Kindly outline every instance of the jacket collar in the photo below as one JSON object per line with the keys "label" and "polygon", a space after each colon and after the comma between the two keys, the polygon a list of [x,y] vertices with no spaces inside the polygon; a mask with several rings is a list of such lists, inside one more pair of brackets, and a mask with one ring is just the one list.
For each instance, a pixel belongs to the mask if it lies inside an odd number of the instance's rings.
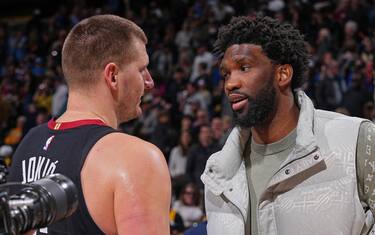
{"label": "jacket collar", "polygon": [[300,112],[296,129],[297,134],[296,143],[295,147],[293,151],[286,160],[281,166],[281,168],[290,163],[290,162],[305,156],[317,149],[317,143],[316,139],[314,135],[314,117],[315,111],[313,103],[310,99],[304,92],[300,90],[295,90],[295,96],[296,102],[300,110]]}
{"label": "jacket collar", "polygon": [[226,142],[221,151],[215,153],[208,159],[205,170],[201,177],[202,182],[206,185],[206,190],[210,190],[213,194],[217,196],[221,195],[234,204],[241,212],[244,221],[246,220],[249,206],[249,195],[247,183],[245,167],[243,159],[243,153],[248,139],[250,135],[250,130],[243,130],[239,127],[235,127],[228,137]]}
{"label": "jacket collar", "polygon": [[227,139],[221,151],[217,152],[210,156],[207,162],[205,172],[210,178],[214,175],[216,182],[225,181],[232,179],[235,174],[239,169],[243,161],[243,153],[248,140],[250,135],[250,130],[244,129],[239,128],[241,127],[234,127]]}

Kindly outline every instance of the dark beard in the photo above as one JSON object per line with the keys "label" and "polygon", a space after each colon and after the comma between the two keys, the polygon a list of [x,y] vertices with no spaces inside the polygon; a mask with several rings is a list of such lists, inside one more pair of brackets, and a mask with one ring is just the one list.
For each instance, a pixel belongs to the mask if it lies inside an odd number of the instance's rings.
{"label": "dark beard", "polygon": [[269,120],[271,114],[274,112],[276,104],[276,94],[275,89],[272,84],[272,82],[270,82],[258,92],[255,97],[248,96],[248,108],[246,114],[242,114],[238,112],[233,112],[234,118],[234,123],[239,126],[243,128],[248,128],[259,125],[265,124],[266,121]]}

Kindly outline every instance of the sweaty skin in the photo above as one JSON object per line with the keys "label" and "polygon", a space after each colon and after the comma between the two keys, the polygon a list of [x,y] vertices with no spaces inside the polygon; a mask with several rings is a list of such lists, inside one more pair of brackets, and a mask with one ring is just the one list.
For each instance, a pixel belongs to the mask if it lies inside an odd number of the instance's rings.
{"label": "sweaty skin", "polygon": [[[169,221],[167,216],[161,216],[169,213],[170,196],[171,194],[170,190],[168,169],[163,156],[159,149],[152,145],[144,141],[132,136],[118,133],[114,133],[106,136],[100,140],[90,152],[81,173],[83,190],[88,209],[96,224],[107,234],[166,234],[169,227]],[[115,148],[108,149],[108,146],[118,146]]]}

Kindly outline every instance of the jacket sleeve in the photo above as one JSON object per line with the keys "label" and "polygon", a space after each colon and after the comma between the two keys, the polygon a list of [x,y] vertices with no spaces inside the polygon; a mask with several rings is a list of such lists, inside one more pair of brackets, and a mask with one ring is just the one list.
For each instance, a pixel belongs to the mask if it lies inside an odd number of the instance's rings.
{"label": "jacket sleeve", "polygon": [[371,230],[369,234],[375,234],[374,222],[375,212],[375,149],[375,127],[374,123],[367,121],[369,122],[363,122],[360,127],[357,143],[357,156],[356,160],[357,168],[357,174],[358,192],[360,200],[364,208],[364,212],[366,213],[366,221],[364,230]]}

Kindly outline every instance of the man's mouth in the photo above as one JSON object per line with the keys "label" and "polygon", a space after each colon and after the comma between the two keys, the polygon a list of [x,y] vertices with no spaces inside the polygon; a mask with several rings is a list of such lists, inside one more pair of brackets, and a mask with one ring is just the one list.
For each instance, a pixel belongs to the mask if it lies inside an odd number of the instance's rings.
{"label": "man's mouth", "polygon": [[244,95],[238,94],[230,94],[229,96],[229,100],[231,104],[232,110],[235,111],[239,111],[241,110],[247,105],[248,101],[248,97]]}
{"label": "man's mouth", "polygon": [[242,99],[244,100],[237,101],[232,103],[232,110],[235,111],[239,111],[243,109],[247,104],[248,103],[248,99]]}

